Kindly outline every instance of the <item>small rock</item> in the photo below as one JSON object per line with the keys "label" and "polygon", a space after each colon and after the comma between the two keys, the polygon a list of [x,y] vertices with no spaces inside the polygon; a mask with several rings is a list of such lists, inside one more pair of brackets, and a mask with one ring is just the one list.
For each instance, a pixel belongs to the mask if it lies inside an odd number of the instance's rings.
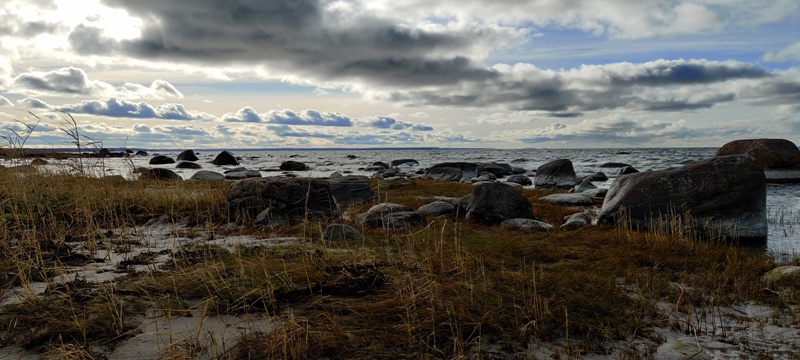
{"label": "small rock", "polygon": [[533,184],[533,182],[528,176],[517,174],[516,174],[507,178],[506,182],[521,184],[519,185],[525,186],[529,186]]}
{"label": "small rock", "polygon": [[431,203],[422,206],[416,211],[424,216],[432,216],[453,215],[455,211],[455,205],[451,202],[440,200],[438,200]]}
{"label": "small rock", "polygon": [[186,161],[182,161],[176,165],[176,168],[181,169],[200,169],[202,165],[191,162]]}
{"label": "small rock", "polygon": [[391,167],[394,167],[407,164],[415,165],[419,165],[419,161],[412,159],[397,159],[399,160],[395,160],[391,161]]}
{"label": "small rock", "polygon": [[224,180],[225,176],[224,175],[217,172],[201,170],[191,176],[190,180]]}
{"label": "small rock", "polygon": [[800,275],[800,266],[785,265],[787,266],[780,266],[773,269],[764,274],[762,278],[764,282],[773,283],[785,277],[795,275]]}
{"label": "small rock", "polygon": [[424,219],[419,213],[408,207],[403,205],[390,203],[381,203],[370,208],[366,213],[362,215],[363,221],[366,225],[376,228],[380,228],[399,229],[410,226],[417,226],[423,223]]}
{"label": "small rock", "polygon": [[577,194],[573,193],[571,194],[554,194],[539,198],[538,201],[545,203],[549,203],[554,204],[568,206],[591,206],[594,202],[592,198],[588,196],[581,193]]}
{"label": "small rock", "polygon": [[545,222],[533,219],[517,218],[512,219],[507,219],[500,223],[500,227],[511,228],[524,231],[549,231],[553,229],[553,226]]}
{"label": "small rock", "polygon": [[342,224],[331,224],[325,228],[322,235],[322,239],[328,241],[357,241],[362,239],[362,235],[360,231],[354,227]]}
{"label": "small rock", "polygon": [[638,170],[631,166],[620,167],[617,173],[617,175],[623,175],[636,173],[640,172]]}
{"label": "small rock", "polygon": [[587,226],[591,224],[591,216],[588,212],[584,211],[579,213],[573,214],[565,217],[565,223],[559,227],[565,230],[575,230]]}

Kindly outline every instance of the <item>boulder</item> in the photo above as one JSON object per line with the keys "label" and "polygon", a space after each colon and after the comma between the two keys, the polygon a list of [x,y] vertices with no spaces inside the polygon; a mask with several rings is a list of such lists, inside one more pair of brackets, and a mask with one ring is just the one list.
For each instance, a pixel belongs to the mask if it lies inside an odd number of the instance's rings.
{"label": "boulder", "polygon": [[609,179],[607,175],[605,173],[601,172],[595,172],[597,173],[587,175],[582,178],[581,177],[581,181],[587,179],[592,182],[601,182],[606,181]]}
{"label": "boulder", "polygon": [[470,179],[478,175],[478,166],[476,163],[468,162],[447,162],[443,163],[436,164],[429,168],[426,174],[434,172],[436,168],[454,168],[459,170],[463,173],[461,179],[454,181],[459,181],[462,179]]}
{"label": "boulder", "polygon": [[234,182],[228,189],[226,195],[231,216],[235,219],[241,219],[245,217],[254,218],[265,209],[272,209],[274,216],[279,214],[287,216],[292,224],[307,220],[328,219],[339,215],[340,207],[331,193],[329,182],[319,179],[301,178],[268,177],[266,178],[250,178]]}
{"label": "boulder", "polygon": [[540,202],[547,203],[565,206],[591,206],[594,202],[592,198],[588,196],[581,193],[571,193],[569,194],[553,194],[542,197],[537,200]]}
{"label": "boulder", "polygon": [[140,174],[139,177],[140,180],[182,180],[182,177],[173,171],[168,169],[160,168],[151,168],[153,169],[148,169]]}
{"label": "boulder", "polygon": [[379,170],[383,169],[387,169],[390,168],[389,164],[387,164],[384,162],[378,161],[371,163],[370,167],[379,168]]}
{"label": "boulder", "polygon": [[370,178],[377,179],[384,179],[397,176],[400,174],[400,170],[397,168],[389,168],[381,170],[380,170],[371,175]]}
{"label": "boulder", "polygon": [[600,165],[598,166],[601,168],[620,168],[628,166],[632,166],[630,165],[625,163],[615,162],[607,162]]}
{"label": "boulder", "polygon": [[220,166],[231,165],[239,165],[239,161],[236,158],[231,152],[227,151],[222,151],[212,160],[212,164]]}
{"label": "boulder", "polygon": [[587,226],[591,224],[591,215],[586,211],[584,211],[579,213],[573,214],[565,217],[565,223],[559,227],[560,229],[567,230],[575,230]]}
{"label": "boulder", "polygon": [[515,218],[513,219],[507,219],[500,223],[501,228],[502,227],[515,229],[523,231],[549,231],[553,229],[553,226],[545,222],[533,219],[523,218]]}
{"label": "boulder", "polygon": [[138,150],[137,152],[136,150],[135,156],[149,156],[148,152],[142,150]]}
{"label": "boulder", "polygon": [[419,165],[419,161],[412,159],[400,159],[396,160],[392,160],[391,163],[391,167],[394,167],[407,164],[415,165]]}
{"label": "boulder", "polygon": [[795,276],[800,275],[800,266],[790,265],[782,265],[784,266],[779,266],[765,273],[762,278],[765,283],[771,284],[776,282],[784,278],[791,276]]}
{"label": "boulder", "polygon": [[507,178],[506,182],[521,184],[519,185],[525,186],[529,186],[533,184],[533,182],[528,176],[517,174],[516,174]]}
{"label": "boulder", "polygon": [[339,203],[367,203],[372,201],[376,196],[369,181],[361,177],[355,176],[341,176],[343,177],[329,178],[325,180],[329,185],[331,193]]}
{"label": "boulder", "polygon": [[37,157],[30,162],[30,165],[35,166],[40,166],[46,165],[50,164],[45,160]]}
{"label": "boulder", "polygon": [[309,169],[307,165],[305,163],[289,160],[291,161],[286,161],[282,163],[281,164],[279,168],[280,170],[289,171],[304,171]]}
{"label": "boulder", "polygon": [[180,161],[176,166],[176,168],[181,169],[200,169],[202,165],[193,162],[185,161]]}
{"label": "boulder", "polygon": [[422,176],[423,179],[428,179],[444,181],[452,181],[456,182],[461,180],[464,175],[461,169],[452,167],[434,167],[427,170]]}
{"label": "boulder", "polygon": [[237,180],[249,178],[255,178],[262,177],[260,171],[254,170],[249,170],[245,169],[240,171],[226,172],[225,175],[225,179],[232,180]]}
{"label": "boulder", "polygon": [[596,189],[598,187],[593,184],[589,178],[584,178],[581,182],[580,184],[576,185],[572,190],[576,193],[581,193],[588,190]]}
{"label": "boulder", "polygon": [[440,200],[438,200],[431,203],[422,206],[418,208],[417,212],[424,216],[441,216],[448,215],[452,216],[455,212],[455,205],[451,202]]}
{"label": "boulder", "polygon": [[486,173],[490,173],[497,177],[502,177],[506,175],[510,175],[512,173],[512,169],[510,165],[506,164],[490,163],[476,163],[476,172],[479,174]]}
{"label": "boulder", "polygon": [[190,149],[187,149],[178,154],[176,158],[177,161],[198,161],[199,159],[196,155],[194,151]]}
{"label": "boulder", "polygon": [[332,224],[323,229],[322,239],[326,241],[357,241],[362,239],[362,235],[360,231],[354,227],[342,224]]}
{"label": "boulder", "polygon": [[631,166],[625,166],[620,168],[619,168],[617,172],[617,175],[624,175],[638,173],[639,171],[633,167]]}
{"label": "boulder", "polygon": [[149,161],[150,166],[151,165],[155,165],[172,164],[176,162],[174,159],[168,156],[164,155],[159,155],[152,157]]}
{"label": "boulder", "polygon": [[190,180],[224,180],[225,176],[224,175],[217,172],[211,171],[202,170],[197,172],[191,176]]}
{"label": "boulder", "polygon": [[684,218],[688,213],[692,222],[683,226],[691,226],[695,233],[704,236],[720,235],[730,238],[750,238],[765,239],[767,235],[766,196],[766,180],[762,166],[753,158],[747,155],[732,155],[716,157],[692,163],[677,169],[645,172],[620,176],[612,185],[605,199],[599,215],[598,223],[616,223],[624,213],[633,228],[648,229],[654,225]]}
{"label": "boulder", "polygon": [[526,169],[522,167],[515,166],[513,167],[512,168],[512,174],[518,175],[520,174],[524,174],[528,171]]}
{"label": "boulder", "polygon": [[374,206],[361,216],[365,225],[376,228],[380,228],[399,229],[411,226],[418,226],[424,222],[423,217],[411,208],[403,205],[391,203],[382,203]]}
{"label": "boulder", "polygon": [[567,159],[561,159],[559,160],[555,160],[542,165],[537,169],[535,178],[534,179],[534,185],[538,188],[572,188],[576,183],[576,175],[571,161]]}
{"label": "boulder", "polygon": [[257,225],[272,227],[278,227],[282,226],[291,225],[291,221],[289,217],[285,214],[281,213],[280,211],[276,211],[272,208],[268,208],[258,214],[254,220],[254,224]]}
{"label": "boulder", "polygon": [[586,195],[592,198],[603,198],[607,195],[608,189],[596,188],[594,189],[587,190],[580,193]]}
{"label": "boulder", "polygon": [[732,141],[722,146],[716,153],[717,156],[740,154],[750,155],[757,160],[765,169],[796,169],[800,170],[800,151],[794,143],[785,139],[745,139]]}
{"label": "boulder", "polygon": [[507,219],[520,218],[534,219],[532,203],[514,188],[499,182],[477,184],[474,188],[469,202],[466,217],[467,219],[490,225],[496,225]]}

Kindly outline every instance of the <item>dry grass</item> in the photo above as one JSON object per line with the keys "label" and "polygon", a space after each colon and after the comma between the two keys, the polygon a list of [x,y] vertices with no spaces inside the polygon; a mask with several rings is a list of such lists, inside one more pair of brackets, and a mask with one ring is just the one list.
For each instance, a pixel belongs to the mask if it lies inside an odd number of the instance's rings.
{"label": "dry grass", "polygon": [[[569,355],[584,352],[608,353],[607,342],[643,334],[648,324],[663,318],[655,303],[667,302],[679,307],[718,306],[751,299],[788,311],[800,298],[797,283],[785,279],[773,287],[786,295],[778,297],[763,292],[762,274],[777,264],[762,252],[692,240],[666,233],[644,233],[602,226],[577,230],[528,233],[444,219],[430,219],[426,226],[399,231],[364,228],[351,219],[344,222],[364,230],[364,240],[357,243],[327,243],[317,240],[328,222],[313,222],[273,229],[238,229],[260,236],[303,236],[313,241],[294,246],[272,247],[241,247],[232,252],[214,245],[198,243],[172,252],[173,264],[162,270],[130,275],[111,284],[54,283],[52,278],[64,272],[67,265],[92,260],[65,252],[64,241],[84,241],[90,248],[109,229],[132,227],[164,215],[177,222],[186,219],[200,230],[214,229],[223,234],[228,217],[224,195],[226,182],[151,182],[0,172],[0,279],[3,291],[38,281],[48,282],[49,292],[0,309],[0,339],[5,344],[18,343],[74,358],[92,358],[91,344],[115,342],[133,333],[135,320],[148,309],[171,314],[202,307],[204,314],[267,314],[280,325],[275,333],[253,332],[241,337],[233,349],[218,356],[226,358],[458,358],[486,356],[489,347],[511,355],[522,351],[530,342],[566,341]],[[379,188],[384,199],[416,208],[440,196],[464,196],[472,190],[468,184],[412,181]],[[534,202],[550,192],[524,190],[539,218],[556,225],[576,210]],[[358,214],[374,204],[350,205],[345,212]]]}

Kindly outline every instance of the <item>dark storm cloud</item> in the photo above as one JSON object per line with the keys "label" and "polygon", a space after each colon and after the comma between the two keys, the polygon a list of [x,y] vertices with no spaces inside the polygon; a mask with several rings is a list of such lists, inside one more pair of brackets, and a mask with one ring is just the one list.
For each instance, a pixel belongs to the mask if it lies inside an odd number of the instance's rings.
{"label": "dark storm cloud", "polygon": [[24,38],[31,38],[43,34],[48,34],[65,29],[67,28],[61,24],[42,21],[30,21],[21,16],[6,12],[0,11],[0,17],[2,20],[0,23],[0,36],[12,36]]}
{"label": "dark storm cloud", "polygon": [[47,72],[39,72],[25,73],[21,74],[14,79],[14,84],[30,89],[56,92],[74,94],[90,94],[95,91],[92,83],[84,71],[78,68],[72,67],[67,67],[55,71]]}
{"label": "dark storm cloud", "polygon": [[318,0],[221,1],[217,0],[179,1],[145,0],[105,0],[106,5],[124,9],[144,22],[141,37],[130,40],[116,40],[105,37],[99,29],[82,25],[75,28],[68,39],[78,53],[107,55],[119,53],[146,60],[183,61],[214,65],[237,64],[266,64],[270,69],[299,74],[321,81],[357,79],[369,84],[393,84],[397,82],[407,85],[439,84],[491,78],[495,75],[465,56],[465,52],[482,41],[485,45],[495,43],[495,37],[507,37],[512,30],[487,28],[457,31],[451,30],[431,30],[398,23],[371,14],[329,9],[330,3]]}

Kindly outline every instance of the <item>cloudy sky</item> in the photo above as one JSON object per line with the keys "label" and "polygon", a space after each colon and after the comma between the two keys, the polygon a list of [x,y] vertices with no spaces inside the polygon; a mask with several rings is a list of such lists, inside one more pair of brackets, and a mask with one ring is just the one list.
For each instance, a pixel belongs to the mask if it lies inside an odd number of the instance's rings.
{"label": "cloudy sky", "polygon": [[79,125],[80,134],[103,141],[105,147],[174,148],[372,147],[490,147],[501,148],[717,146],[736,138],[779,137],[800,142],[800,1],[794,0],[319,0],[4,0],[0,13],[0,134],[23,134],[34,113],[41,119],[26,146],[68,146],[69,140],[62,131],[70,114]]}

